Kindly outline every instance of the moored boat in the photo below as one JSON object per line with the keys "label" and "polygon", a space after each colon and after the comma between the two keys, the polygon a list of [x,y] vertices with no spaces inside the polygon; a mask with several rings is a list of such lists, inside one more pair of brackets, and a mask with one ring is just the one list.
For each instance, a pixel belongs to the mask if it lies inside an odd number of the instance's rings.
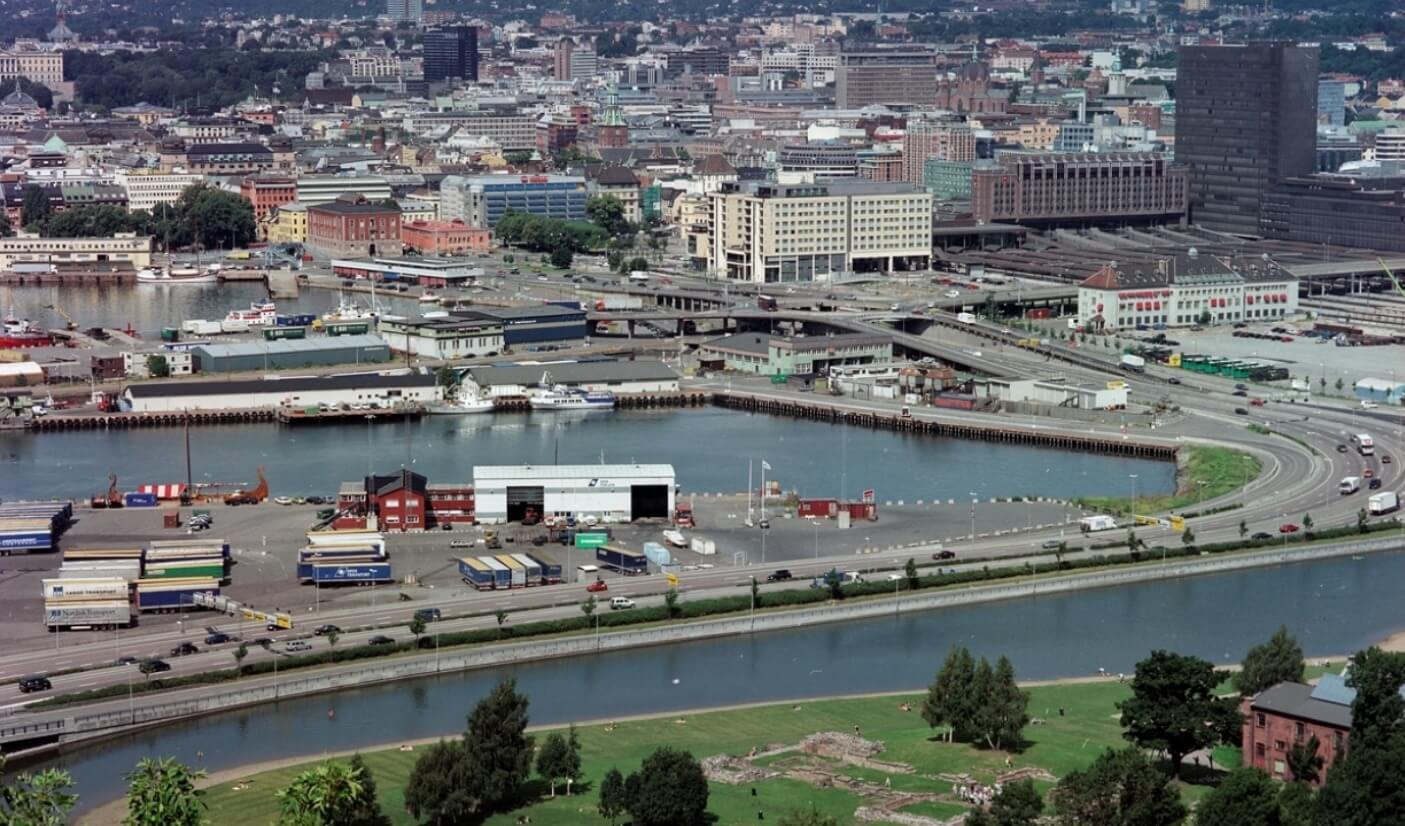
{"label": "moored boat", "polygon": [[3,321],[3,326],[0,330],[0,348],[13,349],[48,346],[54,342],[49,332],[33,325],[26,319],[22,320],[16,317],[12,307]]}
{"label": "moored boat", "polygon": [[544,374],[539,386],[543,389],[528,400],[531,408],[537,410],[594,410],[613,409],[616,404],[616,396],[606,391],[587,391],[553,383],[549,372]]}
{"label": "moored boat", "polygon": [[203,271],[195,267],[169,267],[159,270],[149,268],[140,270],[136,276],[138,283],[169,285],[201,285],[218,283],[219,276],[218,271]]}

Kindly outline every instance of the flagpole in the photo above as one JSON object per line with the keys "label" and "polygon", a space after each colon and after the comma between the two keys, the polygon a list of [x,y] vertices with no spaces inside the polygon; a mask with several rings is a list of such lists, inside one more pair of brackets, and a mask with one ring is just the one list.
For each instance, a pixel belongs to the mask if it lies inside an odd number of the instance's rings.
{"label": "flagpole", "polygon": [[752,525],[753,508],[752,504],[753,484],[753,459],[748,459],[748,501],[747,518],[746,523],[748,527]]}
{"label": "flagpole", "polygon": [[761,475],[760,510],[760,519],[764,522],[766,518],[765,506],[766,492],[766,482],[765,473],[768,465],[764,457],[761,464],[762,470]]}

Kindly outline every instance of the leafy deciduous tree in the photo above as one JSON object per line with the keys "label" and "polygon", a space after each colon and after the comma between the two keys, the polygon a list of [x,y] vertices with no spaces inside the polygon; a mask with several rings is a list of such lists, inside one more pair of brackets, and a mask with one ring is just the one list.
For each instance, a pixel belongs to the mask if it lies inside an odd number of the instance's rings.
{"label": "leafy deciduous tree", "polygon": [[1176,826],[1184,821],[1186,812],[1178,793],[1165,774],[1161,772],[1135,747],[1118,751],[1107,750],[1087,769],[1070,773],[1062,778],[1051,794],[1059,826]]}
{"label": "leafy deciduous tree", "polygon": [[206,806],[195,786],[195,781],[205,776],[205,772],[191,769],[172,758],[143,758],[127,777],[129,788],[127,807],[129,812],[123,820],[123,826],[200,826],[208,822],[205,816]]}
{"label": "leafy deciduous tree", "polygon": [[601,816],[607,819],[613,824],[628,811],[625,778],[617,768],[610,768],[603,777],[600,787],[600,798],[597,810]]}
{"label": "leafy deciduous tree", "polygon": [[1219,785],[1210,791],[1196,809],[1196,826],[1281,826],[1279,791],[1273,780],[1259,768],[1246,767],[1232,771],[1220,781]]}
{"label": "leafy deciduous tree", "polygon": [[1280,626],[1269,640],[1250,649],[1245,656],[1241,669],[1232,678],[1233,684],[1242,696],[1249,697],[1281,682],[1303,682],[1305,665],[1303,651],[1296,639],[1289,634],[1286,626]]}
{"label": "leafy deciduous tree", "polygon": [[1227,675],[1214,669],[1212,663],[1193,657],[1156,649],[1148,658],[1138,663],[1131,684],[1133,696],[1119,703],[1125,738],[1141,747],[1163,751],[1169,756],[1171,777],[1179,777],[1181,760],[1192,751],[1222,742],[1233,742],[1240,737],[1241,717],[1233,700],[1216,695],[1216,687]]}
{"label": "leafy deciduous tree", "polygon": [[702,826],[706,821],[706,809],[708,797],[708,784],[700,764],[690,753],[665,746],[657,749],[644,759],[639,771],[632,774],[626,784],[628,799],[628,810],[636,826]]}

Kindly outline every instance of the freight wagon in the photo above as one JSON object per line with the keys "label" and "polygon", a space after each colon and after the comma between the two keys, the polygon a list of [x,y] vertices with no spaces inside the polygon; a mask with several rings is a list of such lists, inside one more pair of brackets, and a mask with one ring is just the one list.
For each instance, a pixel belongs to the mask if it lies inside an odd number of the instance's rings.
{"label": "freight wagon", "polygon": [[144,550],[140,548],[120,547],[122,548],[94,548],[64,549],[63,558],[65,566],[71,562],[79,563],[91,561],[135,561],[139,566],[144,556]]}
{"label": "freight wagon", "polygon": [[41,519],[48,520],[50,529],[57,533],[67,527],[72,518],[72,504],[67,502],[57,503],[33,503],[17,502],[0,505],[0,521],[15,519]]}
{"label": "freight wagon", "polygon": [[648,573],[648,559],[642,552],[611,545],[604,545],[596,548],[596,561],[604,567],[612,569],[624,574],[631,575]]}
{"label": "freight wagon", "polygon": [[42,579],[42,596],[47,601],[74,601],[117,600],[128,601],[130,594],[130,584],[126,579],[112,578],[91,578],[87,579]]}
{"label": "freight wagon", "polygon": [[342,557],[332,559],[300,561],[296,566],[297,576],[300,584],[308,584],[315,582],[316,566],[360,566],[373,565],[385,563],[383,559],[378,556],[370,554]]}
{"label": "freight wagon", "polygon": [[511,587],[512,577],[511,569],[495,558],[490,556],[477,557],[482,562],[490,568],[494,574],[494,588],[499,589],[506,589]]}
{"label": "freight wagon", "polygon": [[367,544],[350,544],[346,545],[331,545],[309,546],[299,550],[299,563],[309,563],[319,561],[331,561],[352,558],[372,558],[378,561],[384,561],[386,557],[382,546],[378,546]]}
{"label": "freight wagon", "polygon": [[479,590],[491,590],[494,586],[495,575],[493,569],[480,560],[470,557],[458,558],[458,568],[464,582]]}
{"label": "freight wagon", "polygon": [[136,606],[139,611],[174,611],[187,610],[195,608],[193,597],[197,592],[218,595],[220,591],[219,582],[212,578],[191,578],[189,579],[161,579],[155,580],[141,579],[136,584]]}
{"label": "freight wagon", "polygon": [[12,529],[0,528],[0,555],[9,555],[15,553],[25,553],[37,551],[47,551],[53,549],[53,534],[48,528]]}
{"label": "freight wagon", "polygon": [[202,560],[181,560],[169,562],[148,563],[145,568],[144,577],[148,579],[202,578],[211,578],[222,581],[226,578],[226,564],[223,559],[216,557]]}
{"label": "freight wagon", "polygon": [[382,533],[360,530],[334,530],[331,531],[310,532],[306,534],[307,544],[311,546],[332,545],[363,545],[375,547],[380,554],[385,555],[386,551],[386,543]]}
{"label": "freight wagon", "polygon": [[130,604],[123,598],[122,600],[96,600],[88,602],[76,602],[46,603],[44,607],[44,623],[50,631],[67,630],[103,630],[119,627],[128,627],[132,625],[133,617]]}

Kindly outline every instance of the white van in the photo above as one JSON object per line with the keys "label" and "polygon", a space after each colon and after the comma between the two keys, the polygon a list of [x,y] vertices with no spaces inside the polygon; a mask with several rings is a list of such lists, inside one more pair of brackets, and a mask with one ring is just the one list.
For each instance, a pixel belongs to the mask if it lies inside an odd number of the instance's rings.
{"label": "white van", "polygon": [[611,610],[633,609],[636,605],[635,601],[627,597],[618,596],[611,598],[609,605]]}

